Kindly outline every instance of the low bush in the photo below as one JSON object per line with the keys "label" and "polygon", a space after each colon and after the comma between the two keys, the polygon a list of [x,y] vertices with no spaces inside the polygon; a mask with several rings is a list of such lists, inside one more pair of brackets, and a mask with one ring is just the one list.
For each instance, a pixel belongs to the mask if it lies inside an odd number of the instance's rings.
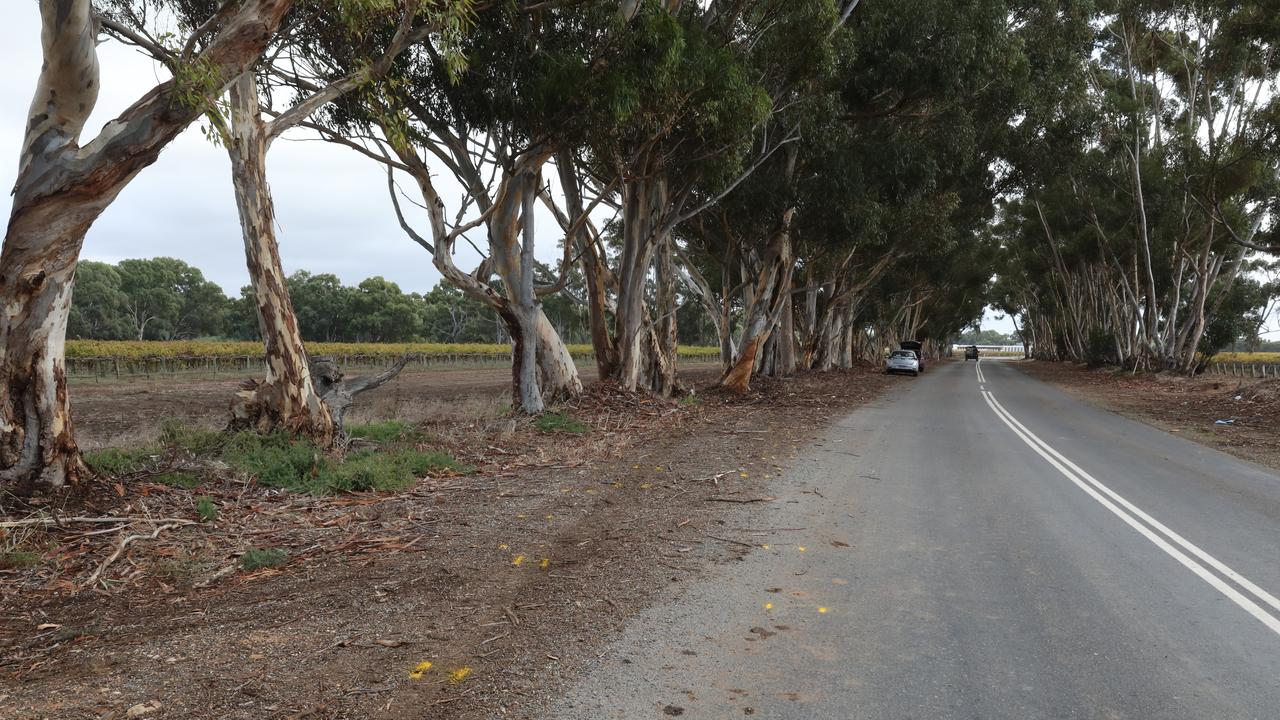
{"label": "low bush", "polygon": [[357,438],[382,443],[412,440],[418,438],[420,435],[412,424],[401,421],[392,420],[381,422],[375,422],[347,427],[347,435],[352,438]]}
{"label": "low bush", "polygon": [[240,563],[241,569],[246,572],[251,572],[259,569],[279,566],[287,560],[289,554],[284,550],[272,548],[264,549],[250,548],[241,556]]}
{"label": "low bush", "polygon": [[585,434],[589,429],[587,425],[561,413],[548,412],[539,416],[535,422],[535,426],[540,432],[549,433]]}
{"label": "low bush", "polygon": [[38,554],[32,551],[18,550],[6,551],[0,554],[0,569],[22,569],[32,567],[38,564],[40,559]]}
{"label": "low bush", "polygon": [[149,448],[133,449],[111,448],[106,448],[85,453],[83,457],[86,464],[95,474],[114,477],[131,474],[145,469],[150,465],[157,455],[156,451]]}

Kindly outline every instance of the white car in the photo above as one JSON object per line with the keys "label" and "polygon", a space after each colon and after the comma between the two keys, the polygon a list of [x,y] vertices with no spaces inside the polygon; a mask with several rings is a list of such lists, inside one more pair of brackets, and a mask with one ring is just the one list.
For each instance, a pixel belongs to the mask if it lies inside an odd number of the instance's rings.
{"label": "white car", "polygon": [[885,373],[887,374],[900,373],[909,373],[914,376],[918,375],[920,370],[920,365],[919,360],[915,352],[910,350],[893,350],[887,359]]}

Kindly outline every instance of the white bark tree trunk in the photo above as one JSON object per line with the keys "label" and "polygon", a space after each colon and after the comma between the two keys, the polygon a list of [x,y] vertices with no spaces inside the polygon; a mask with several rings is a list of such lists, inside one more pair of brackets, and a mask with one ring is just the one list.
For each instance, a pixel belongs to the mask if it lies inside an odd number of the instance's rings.
{"label": "white bark tree trunk", "polygon": [[248,0],[227,17],[199,58],[203,77],[194,104],[190,85],[173,79],[157,86],[105,127],[95,140],[81,148],[78,137],[97,100],[98,82],[95,27],[90,0],[41,0],[43,66],[31,107],[0,264],[0,390],[0,482],[26,488],[62,486],[86,474],[74,440],[64,367],[65,335],[76,266],[84,237],[91,225],[139,171],[154,162],[162,148],[204,111],[206,105],[259,57],[293,0]]}

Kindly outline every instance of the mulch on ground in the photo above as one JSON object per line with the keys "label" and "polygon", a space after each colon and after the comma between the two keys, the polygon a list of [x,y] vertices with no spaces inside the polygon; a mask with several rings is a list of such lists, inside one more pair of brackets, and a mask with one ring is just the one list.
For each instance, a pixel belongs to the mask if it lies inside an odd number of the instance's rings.
{"label": "mulch on ground", "polygon": [[1280,470],[1280,379],[1239,378],[1217,375],[1188,376],[1170,373],[1133,373],[1113,368],[1092,369],[1067,363],[1028,362],[1017,364],[1025,372],[1058,385],[1122,414],[1145,421],[1248,460]]}
{"label": "mulch on ground", "polygon": [[[124,521],[8,528],[4,539],[39,550],[35,566],[0,570],[0,716],[7,718],[448,718],[517,717],[553,693],[662,588],[697,576],[713,563],[731,561],[770,538],[770,529],[753,525],[753,509],[769,501],[768,480],[832,418],[873,397],[897,380],[865,369],[759,381],[745,398],[707,391],[681,403],[659,400],[598,384],[562,411],[590,428],[586,434],[541,433],[522,417],[432,422],[423,427],[424,446],[448,451],[475,472],[427,477],[405,492],[312,498],[225,479],[189,491],[142,481],[101,486],[92,494],[25,510],[67,517],[116,517]],[[244,553],[251,549],[278,553],[279,564],[246,571]],[[196,496],[209,496],[219,507],[215,522],[199,522],[193,509]]]}

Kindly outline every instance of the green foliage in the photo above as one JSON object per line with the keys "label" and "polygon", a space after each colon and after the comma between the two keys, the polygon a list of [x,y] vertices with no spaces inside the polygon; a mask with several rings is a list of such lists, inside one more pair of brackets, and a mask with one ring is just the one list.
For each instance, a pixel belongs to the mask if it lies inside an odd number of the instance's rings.
{"label": "green foliage", "polygon": [[200,521],[205,523],[214,522],[218,516],[218,508],[212,498],[205,496],[196,497],[195,505],[195,509]]}
{"label": "green foliage", "polygon": [[199,486],[202,481],[200,476],[194,473],[185,471],[172,471],[155,475],[151,480],[163,484],[186,489],[192,489]]}
{"label": "green foliage", "polygon": [[590,430],[588,426],[562,413],[548,412],[539,416],[535,422],[535,426],[540,432],[549,433],[584,434]]}
{"label": "green foliage", "polygon": [[410,440],[417,438],[419,434],[413,425],[402,421],[390,420],[349,426],[346,430],[348,437],[363,439],[381,443]]}
{"label": "green foliage", "polygon": [[147,468],[153,461],[156,454],[155,450],[147,448],[134,449],[114,448],[106,448],[84,453],[84,461],[95,474],[111,477],[117,477],[138,472]]}
{"label": "green foliage", "polygon": [[[401,489],[413,483],[415,479],[431,472],[464,472],[468,470],[446,454],[405,447],[392,447],[354,452],[341,459],[331,457],[308,443],[290,438],[284,434],[262,435],[246,432],[231,436],[221,456],[227,463],[253,477],[262,485],[315,494],[369,491],[381,492]],[[376,426],[373,433],[399,440],[406,439],[403,434],[392,435],[393,422]]]}
{"label": "green foliage", "polygon": [[40,557],[36,552],[21,550],[13,550],[0,553],[0,569],[5,570],[15,570],[33,567],[40,563]]}
{"label": "green foliage", "polygon": [[228,435],[224,432],[190,426],[177,419],[168,419],[162,422],[158,441],[167,448],[178,448],[197,456],[208,455],[221,449],[227,441]]}
{"label": "green foliage", "polygon": [[251,548],[244,552],[240,559],[240,567],[245,572],[250,572],[264,568],[276,567],[285,563],[289,557],[286,550],[271,548],[263,549]]}

